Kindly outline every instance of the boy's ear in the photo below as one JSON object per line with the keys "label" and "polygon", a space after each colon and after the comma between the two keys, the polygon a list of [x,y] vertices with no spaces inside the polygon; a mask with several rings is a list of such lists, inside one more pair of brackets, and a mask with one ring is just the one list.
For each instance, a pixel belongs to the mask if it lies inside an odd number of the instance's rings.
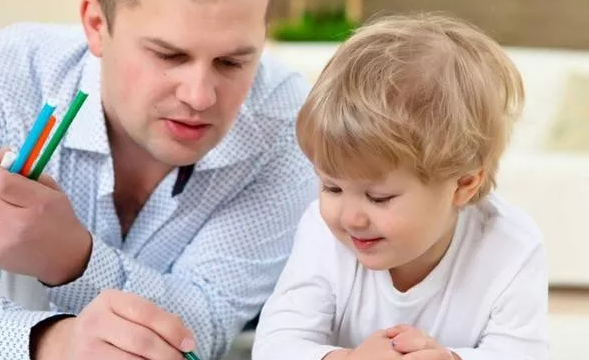
{"label": "boy's ear", "polygon": [[475,196],[482,185],[484,180],[484,172],[482,169],[472,173],[466,174],[458,178],[457,185],[454,196],[454,206],[460,207],[465,205]]}

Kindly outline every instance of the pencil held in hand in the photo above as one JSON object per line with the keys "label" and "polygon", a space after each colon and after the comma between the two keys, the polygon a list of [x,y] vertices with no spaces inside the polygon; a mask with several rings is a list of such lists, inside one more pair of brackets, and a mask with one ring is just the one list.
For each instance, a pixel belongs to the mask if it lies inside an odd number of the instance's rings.
{"label": "pencil held in hand", "polygon": [[28,178],[34,180],[38,180],[45,167],[61,141],[88,96],[88,94],[79,90],[70,107],[58,126],[54,134],[50,140],[47,146],[33,170],[29,175]]}
{"label": "pencil held in hand", "polygon": [[188,360],[201,360],[192,352],[185,352],[187,353],[183,353],[185,359]]}
{"label": "pencil held in hand", "polygon": [[24,176],[28,176],[31,170],[33,165],[37,159],[54,126],[56,122],[56,118],[53,115],[48,122],[34,148],[26,162],[20,174]]}
{"label": "pencil held in hand", "polygon": [[44,106],[37,118],[33,126],[25,140],[24,144],[18,152],[17,157],[10,168],[10,172],[15,173],[20,173],[34,148],[51,117],[56,107],[55,102],[53,101],[48,101]]}
{"label": "pencil held in hand", "polygon": [[9,151],[5,153],[0,163],[0,168],[7,170],[9,170],[12,165],[17,157],[15,153]]}

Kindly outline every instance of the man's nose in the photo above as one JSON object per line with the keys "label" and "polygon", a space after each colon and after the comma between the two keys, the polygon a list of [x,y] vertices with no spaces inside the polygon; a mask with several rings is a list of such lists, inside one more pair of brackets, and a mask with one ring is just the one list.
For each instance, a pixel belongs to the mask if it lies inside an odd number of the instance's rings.
{"label": "man's nose", "polygon": [[179,86],[178,86],[176,95],[179,100],[191,107],[194,111],[198,112],[205,111],[216,103],[216,84],[214,70],[209,67],[199,65],[201,66],[195,66],[188,70],[184,75]]}

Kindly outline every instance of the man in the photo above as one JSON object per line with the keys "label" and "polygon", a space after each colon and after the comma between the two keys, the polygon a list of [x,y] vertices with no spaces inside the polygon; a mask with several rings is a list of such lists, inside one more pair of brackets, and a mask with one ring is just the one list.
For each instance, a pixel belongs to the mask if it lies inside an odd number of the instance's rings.
{"label": "man", "polygon": [[[303,78],[260,56],[264,45],[267,0],[82,0],[81,17],[85,35],[71,27],[16,25],[0,32],[0,144],[16,150],[21,145],[43,103],[53,96],[58,102],[58,120],[79,88],[91,94],[46,170],[47,176],[36,182],[0,169],[0,269],[34,278],[46,288],[52,310],[39,313],[24,309],[5,298],[0,303],[0,359],[146,359],[155,360],[182,359],[181,351],[195,350],[204,359],[219,359],[248,319],[255,317],[274,285],[290,250],[293,232],[302,212],[315,195],[315,181],[311,166],[303,159],[294,139],[294,118],[307,93]],[[1,282],[9,283],[9,297],[18,296],[19,280],[4,274]]]}

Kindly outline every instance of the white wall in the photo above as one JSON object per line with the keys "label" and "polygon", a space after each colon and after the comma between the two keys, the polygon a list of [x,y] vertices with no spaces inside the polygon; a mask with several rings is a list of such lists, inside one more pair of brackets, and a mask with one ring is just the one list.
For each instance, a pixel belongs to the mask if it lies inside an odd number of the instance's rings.
{"label": "white wall", "polygon": [[48,22],[77,22],[80,0],[0,0],[0,28],[15,22],[31,21]]}
{"label": "white wall", "polygon": [[[516,129],[512,143],[498,175],[498,191],[502,196],[528,213],[538,224],[543,233],[548,259],[551,285],[576,286],[589,288],[589,233],[587,224],[589,211],[589,154],[550,153],[542,149],[543,139],[547,134],[563,100],[567,77],[572,72],[589,74],[589,51],[582,52],[542,49],[524,49],[506,48],[508,53],[522,73],[526,89],[526,104],[524,114]],[[335,51],[335,46],[328,44],[291,44],[269,43],[268,50],[291,66],[305,74],[310,82],[314,82],[319,72]]]}

